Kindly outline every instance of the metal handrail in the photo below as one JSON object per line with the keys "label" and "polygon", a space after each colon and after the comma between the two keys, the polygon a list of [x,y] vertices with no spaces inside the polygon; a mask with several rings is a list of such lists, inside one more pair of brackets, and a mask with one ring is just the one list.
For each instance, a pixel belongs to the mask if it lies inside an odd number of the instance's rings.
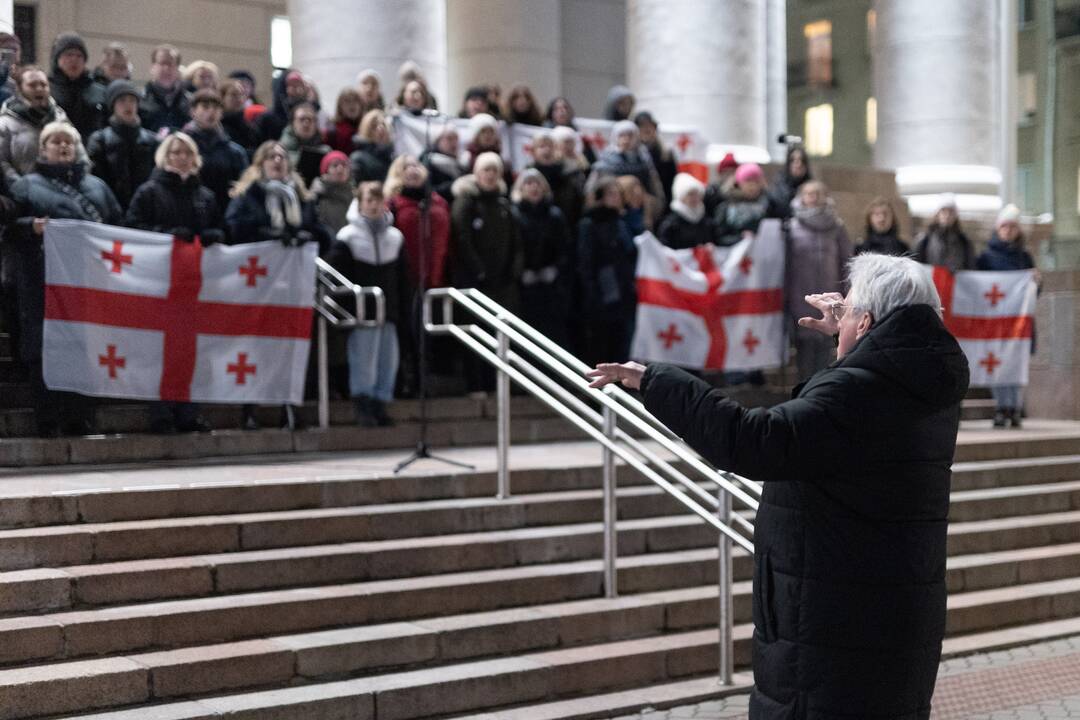
{"label": "metal handrail", "polygon": [[[341,329],[382,326],[385,322],[385,297],[381,288],[373,286],[362,286],[355,284],[321,258],[316,258],[316,294],[313,307],[318,314],[317,343],[318,389],[318,406],[319,426],[324,429],[329,427],[328,325]],[[351,312],[335,299],[342,297],[352,297],[355,301],[356,312]],[[375,305],[375,317],[367,318],[367,298],[372,298]]]}
{"label": "metal handrail", "polygon": [[[616,457],[658,486],[719,532],[719,580],[720,680],[730,684],[733,664],[732,545],[736,544],[749,553],[755,552],[752,540],[742,533],[753,534],[753,522],[732,510],[733,500],[752,511],[758,508],[761,485],[732,473],[715,470],[645,409],[641,403],[614,384],[600,389],[591,388],[584,374],[589,368],[580,360],[479,291],[473,289],[437,288],[425,293],[422,318],[426,332],[452,335],[498,371],[497,391],[498,419],[498,497],[510,495],[509,454],[510,379],[600,444],[603,451],[604,586],[607,597],[617,596],[615,502]],[[617,427],[620,420],[658,445],[714,486],[715,495],[625,429]],[[466,310],[473,318],[460,324],[454,322],[454,305]],[[435,322],[433,308],[438,303],[443,311],[439,322]],[[575,392],[600,405],[599,412]],[[514,342],[525,354],[510,349]]]}

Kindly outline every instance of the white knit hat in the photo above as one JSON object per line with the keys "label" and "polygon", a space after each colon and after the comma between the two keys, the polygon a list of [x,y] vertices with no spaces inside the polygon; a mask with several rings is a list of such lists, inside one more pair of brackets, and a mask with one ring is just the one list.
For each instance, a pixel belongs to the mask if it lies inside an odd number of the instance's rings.
{"label": "white knit hat", "polygon": [[1019,223],[1021,215],[1019,208],[1014,204],[1008,204],[1000,210],[995,223],[995,227],[999,226],[1005,223]]}
{"label": "white knit hat", "polygon": [[672,197],[677,200],[682,200],[688,193],[696,191],[703,196],[707,187],[695,177],[687,173],[680,173],[675,176],[672,186]]}
{"label": "white knit hat", "polygon": [[576,141],[578,137],[578,133],[574,128],[567,126],[557,126],[552,129],[552,135],[556,142],[562,142],[568,139],[572,139]]}
{"label": "white knit hat", "polygon": [[469,119],[469,129],[473,135],[478,133],[485,128],[490,128],[494,130],[498,130],[498,121],[491,115],[487,113],[478,113]]}

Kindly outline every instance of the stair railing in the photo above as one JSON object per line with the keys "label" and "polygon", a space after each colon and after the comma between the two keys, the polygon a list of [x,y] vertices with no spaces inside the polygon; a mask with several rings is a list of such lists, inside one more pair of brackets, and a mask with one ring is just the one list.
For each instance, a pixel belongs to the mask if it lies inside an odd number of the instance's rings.
{"label": "stair railing", "polygon": [[[316,258],[316,295],[313,307],[318,315],[317,340],[318,390],[318,422],[322,429],[328,428],[330,423],[329,398],[328,340],[328,325],[339,329],[382,326],[385,322],[385,298],[381,288],[356,285],[321,258]],[[339,301],[350,297],[355,301],[355,313]],[[368,318],[368,297],[374,302],[374,317]]]}
{"label": "stair railing", "polygon": [[451,335],[497,370],[497,497],[510,497],[510,384],[512,380],[602,446],[604,595],[617,597],[616,458],[645,477],[718,531],[719,573],[720,680],[730,685],[734,668],[732,589],[732,560],[733,544],[752,555],[753,514],[761,496],[760,484],[734,474],[716,470],[649,413],[640,401],[615,384],[600,389],[590,388],[585,374],[590,368],[573,355],[476,289],[439,288],[426,291],[423,308],[423,321],[426,332]]}

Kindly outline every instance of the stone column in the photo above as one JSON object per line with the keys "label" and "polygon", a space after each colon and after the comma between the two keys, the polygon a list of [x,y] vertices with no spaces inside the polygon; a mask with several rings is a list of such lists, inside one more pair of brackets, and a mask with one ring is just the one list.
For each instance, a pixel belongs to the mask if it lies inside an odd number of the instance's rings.
{"label": "stone column", "polygon": [[374,68],[382,75],[383,95],[389,103],[398,93],[397,71],[402,62],[411,58],[419,64],[442,108],[455,104],[446,95],[446,29],[444,0],[321,0],[287,0],[292,29],[294,66],[313,77],[321,92],[323,106],[332,112],[337,94],[344,87],[354,85],[358,73],[365,68]]}
{"label": "stone column", "polygon": [[0,0],[0,32],[4,32],[13,33],[13,0]]}
{"label": "stone column", "polygon": [[449,71],[447,110],[456,112],[468,87],[479,84],[498,83],[505,94],[511,85],[521,82],[528,85],[539,103],[543,104],[561,92],[561,36],[560,3],[549,0],[446,0],[447,24],[447,52]]}
{"label": "stone column", "polygon": [[768,126],[766,82],[767,70],[767,0],[627,0],[627,66],[628,86],[635,92],[638,108],[651,110],[660,121],[697,126],[711,143],[743,148],[741,160],[768,160],[766,135]]}
{"label": "stone column", "polygon": [[774,161],[783,163],[786,158],[786,145],[777,141],[780,133],[789,133],[787,111],[787,45],[786,0],[767,0],[767,27],[766,31],[767,61],[766,84],[767,110],[767,146]]}
{"label": "stone column", "polygon": [[954,192],[961,212],[994,212],[1000,205],[998,194],[1002,176],[999,163],[1000,132],[999,73],[997,42],[997,3],[990,0],[875,0],[877,35],[873,59],[873,83],[878,115],[878,135],[874,153],[876,167],[895,170],[899,192],[908,197],[913,213],[926,216],[935,210],[940,192]]}

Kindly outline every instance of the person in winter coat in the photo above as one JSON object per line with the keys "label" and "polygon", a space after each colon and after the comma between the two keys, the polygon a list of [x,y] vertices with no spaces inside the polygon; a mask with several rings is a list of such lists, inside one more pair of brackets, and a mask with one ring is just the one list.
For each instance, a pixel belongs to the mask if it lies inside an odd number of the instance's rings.
{"label": "person in winter coat", "polygon": [[385,209],[381,182],[368,181],[357,187],[356,198],[348,209],[348,224],[339,231],[328,260],[353,283],[367,287],[380,287],[385,299],[385,324],[377,327],[357,327],[350,332],[347,341],[350,394],[353,400],[357,425],[368,427],[393,425],[385,409],[392,399],[400,359],[397,326],[408,310],[408,292],[403,253],[404,240],[401,232],[393,226],[391,214]]}
{"label": "person in winter coat", "polygon": [[462,106],[457,116],[462,119],[470,119],[476,115],[488,112],[488,88],[484,86],[469,87],[464,96]]}
{"label": "person in winter coat", "polygon": [[184,128],[184,132],[197,143],[202,161],[200,176],[202,183],[214,193],[219,207],[226,207],[229,202],[231,188],[247,167],[247,155],[243,148],[229,140],[221,125],[222,106],[219,94],[209,90],[201,90],[195,94],[192,100],[192,120]]}
{"label": "person in winter coat", "polygon": [[677,159],[673,151],[664,145],[659,135],[657,122],[650,112],[645,111],[635,114],[634,121],[638,128],[642,146],[648,152],[659,179],[663,195],[658,197],[663,206],[667,207],[674,198],[672,187],[675,177],[678,173],[678,164]]}
{"label": "person in winter coat", "polygon": [[518,177],[511,193],[511,200],[523,247],[524,261],[520,284],[522,318],[531,326],[548,338],[564,347],[569,347],[569,331],[568,316],[571,308],[572,258],[573,243],[568,224],[558,206],[554,204],[551,190],[544,176],[537,169],[526,169]]}
{"label": "person in winter coat", "polygon": [[[519,231],[513,217],[511,205],[505,196],[506,186],[502,179],[504,170],[501,158],[494,153],[483,153],[475,161],[474,174],[463,176],[454,183],[453,190],[455,198],[452,209],[453,245],[451,250],[452,276],[453,286],[461,288],[478,288],[515,315],[520,311],[519,281],[523,270],[524,256]],[[476,358],[469,354],[466,370],[469,391],[491,391],[494,387],[494,374]]]}
{"label": "person in winter coat", "polygon": [[975,257],[973,245],[961,228],[955,200],[951,194],[946,194],[928,227],[915,238],[914,258],[919,262],[947,268],[952,273],[962,270],[969,270],[975,268]]}
{"label": "person in winter coat", "polygon": [[868,252],[882,254],[901,256],[906,255],[910,252],[910,248],[898,235],[899,229],[895,213],[890,202],[882,197],[877,197],[867,206],[866,215],[866,236],[855,248],[855,255]]}
{"label": "person in winter coat", "polygon": [[357,123],[369,111],[374,109],[385,110],[386,104],[381,92],[381,77],[378,72],[373,69],[368,68],[357,74],[356,87],[359,92],[362,106],[357,116]]}
{"label": "person in winter coat", "polygon": [[428,171],[431,188],[445,200],[448,206],[453,201],[452,184],[466,172],[459,159],[459,135],[454,126],[447,124],[436,140],[433,148],[424,152],[420,157],[420,161]]}
{"label": "person in winter coat", "polygon": [[92,74],[92,79],[107,89],[108,85],[115,80],[130,80],[133,66],[125,44],[115,42],[111,42],[104,47],[100,64],[95,68]]}
{"label": "person in winter coat", "polygon": [[616,85],[609,89],[603,110],[603,118],[610,121],[618,121],[629,120],[633,112],[635,102],[635,98],[631,90],[623,85]]}
{"label": "person in winter coat", "polygon": [[179,51],[171,45],[159,45],[153,49],[151,54],[150,81],[146,84],[140,110],[143,127],[152,132],[179,130],[187,124],[191,117],[190,97],[184,87],[179,70],[181,58]]}
{"label": "person in winter coat", "polygon": [[364,102],[360,92],[354,88],[344,88],[338,95],[335,112],[331,126],[327,131],[325,140],[331,149],[339,151],[347,155],[353,151],[353,138],[358,133],[360,121],[366,111]]}
{"label": "person in winter coat", "polygon": [[[1036,267],[1032,256],[1024,247],[1024,237],[1019,223],[1020,212],[1016,205],[1008,204],[1000,211],[996,219],[995,228],[987,247],[978,257],[975,264],[975,269],[985,271],[1009,271],[1033,269]],[[1010,425],[1014,428],[1022,427],[1023,405],[1023,386],[1013,385],[1011,386],[991,386],[991,392],[995,402],[995,414],[993,420],[993,428],[1003,428]],[[1036,269],[1035,280],[1037,284],[1041,282],[1041,277]],[[1034,352],[1034,334],[1031,351]]]}
{"label": "person in winter coat", "polygon": [[[166,137],[155,152],[155,168],[151,177],[136,190],[126,214],[125,223],[129,227],[170,234],[188,242],[198,241],[205,246],[224,241],[223,219],[212,191],[203,186],[199,179],[200,160],[196,143],[181,131]],[[186,402],[159,402],[151,404],[151,432],[166,434],[176,432],[208,432],[213,428],[200,414],[198,404]]]}
{"label": "person in winter coat", "polygon": [[311,183],[318,177],[317,165],[308,170],[302,159],[310,155],[317,157],[319,163],[331,149],[324,141],[318,125],[317,110],[313,104],[305,102],[297,105],[292,109],[289,126],[283,131],[279,142],[290,154],[290,164],[300,172],[306,183]]}
{"label": "person in winter coat", "polygon": [[273,93],[273,103],[271,108],[260,115],[254,123],[256,134],[262,142],[271,140],[277,141],[289,123],[290,113],[295,106],[303,102],[309,102],[309,90],[307,82],[302,73],[293,68],[282,72],[274,78],[272,85]]}
{"label": "person in winter coat", "polygon": [[761,221],[766,218],[783,216],[784,212],[773,204],[765,191],[766,187],[763,171],[756,163],[746,163],[739,166],[734,175],[734,182],[726,194],[726,199],[719,204],[714,212],[714,220],[716,227],[717,244],[726,246],[735,244],[747,236],[756,234]]}
{"label": "person in winter coat", "polygon": [[431,105],[431,96],[426,84],[421,79],[412,79],[403,85],[397,99],[396,105],[399,111],[414,116],[419,116]]}
{"label": "person in winter coat", "polygon": [[354,150],[350,156],[350,160],[353,179],[358,183],[369,181],[384,182],[393,159],[394,149],[389,123],[382,110],[372,110],[366,114],[360,124],[359,131],[353,142]]}
{"label": "person in winter coat", "polygon": [[601,177],[591,191],[593,204],[579,223],[576,247],[576,263],[578,290],[575,314],[579,319],[578,335],[583,357],[591,365],[609,358],[628,359],[633,335],[637,303],[635,270],[637,258],[637,248],[621,217],[623,201],[621,192],[614,177]]}
{"label": "person in winter coat", "polygon": [[969,370],[963,351],[941,321],[939,297],[929,275],[910,259],[865,253],[851,262],[848,296],[814,294],[813,307],[825,317],[804,317],[804,326],[838,341],[836,361],[794,390],[794,399],[770,408],[747,409],[699,379],[671,365],[603,364],[590,373],[595,388],[614,381],[640,390],[645,407],[714,466],[764,484],[755,520],[752,608],[754,685],[749,702],[749,716],[759,720],[810,720],[836,718],[928,720],[946,624],[946,567],[950,482],[962,401],[968,388]]}
{"label": "person in winter coat", "polygon": [[797,195],[801,185],[812,178],[807,154],[801,146],[793,146],[788,150],[783,171],[776,176],[768,191],[770,202],[782,213],[784,218],[791,217],[792,212],[791,205]]}
{"label": "person in winter coat", "polygon": [[243,148],[249,157],[258,145],[258,139],[254,129],[245,118],[244,91],[242,82],[235,79],[227,79],[219,85],[218,91],[223,111],[221,123],[223,129],[230,140]]}
{"label": "person in winter coat", "polygon": [[8,99],[0,109],[0,165],[10,188],[21,177],[34,169],[40,154],[40,133],[45,126],[56,121],[67,122],[67,116],[50,95],[48,78],[43,71],[33,66],[24,67],[19,77],[19,93]]}
{"label": "person in winter coat", "polygon": [[348,223],[346,215],[349,207],[354,199],[355,185],[351,180],[348,156],[338,151],[332,151],[324,156],[320,164],[320,175],[311,186],[311,194],[315,199],[318,218],[333,236]]}
{"label": "person in winter coat", "polygon": [[138,110],[140,97],[134,85],[126,80],[115,80],[106,89],[107,105],[111,114],[107,127],[92,133],[87,144],[87,151],[91,164],[92,172],[111,188],[122,208],[126,209],[136,189],[149,178],[155,166],[155,152],[158,147],[158,139],[154,134],[142,128]]}
{"label": "person in winter coat", "polygon": [[[727,153],[716,166],[716,179],[707,185],[705,200],[706,212],[710,217],[714,216],[719,205],[732,196],[735,183],[735,173],[739,166],[732,153]],[[787,217],[786,212],[780,217]]]}
{"label": "person in winter coat", "polygon": [[54,40],[51,56],[50,90],[57,103],[65,110],[69,120],[76,128],[82,137],[86,137],[104,125],[107,114],[105,103],[105,89],[93,80],[87,68],[88,55],[85,43],[77,33],[63,33]]}
{"label": "person in winter coat", "polygon": [[522,83],[512,86],[503,102],[501,113],[503,119],[508,123],[518,123],[535,126],[540,126],[543,121],[540,108],[530,88]]}
{"label": "person in winter coat", "polygon": [[794,214],[787,233],[787,256],[785,286],[785,308],[794,333],[798,378],[801,383],[831,362],[834,348],[829,339],[809,328],[799,324],[798,320],[811,311],[807,297],[822,290],[837,292],[842,290],[847,264],[853,254],[850,239],[824,184],[815,180],[800,185],[799,195],[792,205]]}
{"label": "person in winter coat", "polygon": [[664,196],[659,177],[648,153],[641,145],[637,126],[629,120],[615,122],[611,132],[609,143],[592,167],[593,174],[608,174],[617,176],[632,175],[638,179],[648,194],[661,200]]}
{"label": "person in winter coat", "polygon": [[674,198],[671,202],[671,213],[664,218],[658,229],[658,238],[665,246],[675,249],[691,249],[714,241],[713,223],[706,215],[704,203],[705,185],[691,175],[684,173],[678,173],[675,178],[673,189]]}
{"label": "person in winter coat", "polygon": [[122,215],[119,205],[105,182],[87,172],[85,163],[79,160],[81,140],[77,130],[67,122],[53,122],[43,128],[40,137],[41,156],[34,171],[19,179],[11,189],[18,218],[5,234],[5,242],[13,242],[21,332],[19,354],[29,371],[38,431],[41,436],[54,437],[61,433],[77,435],[87,434],[93,430],[93,408],[86,399],[73,393],[50,391],[45,386],[42,371],[42,341],[45,299],[45,275],[43,241],[45,227],[51,219],[72,219],[119,225]]}
{"label": "person in winter coat", "polygon": [[647,232],[653,232],[656,228],[657,220],[660,214],[659,201],[647,193],[638,178],[632,175],[623,175],[615,179],[622,195],[623,207],[622,220],[632,238]]}
{"label": "person in winter coat", "polygon": [[[574,128],[566,126],[556,126],[552,131],[552,136],[555,142],[557,152],[564,164],[564,174],[573,175],[579,178],[579,184],[583,192],[591,169],[591,163],[584,152],[579,149],[579,143],[583,143],[583,140]],[[588,150],[588,144],[583,144],[584,150]]]}
{"label": "person in winter coat", "polygon": [[[502,146],[499,134],[498,120],[493,115],[482,113],[472,117],[469,122],[469,129],[472,134],[472,139],[466,146],[462,163],[471,172],[475,172],[475,161],[481,154],[490,152],[501,156]],[[509,183],[509,173],[502,179]]]}
{"label": "person in winter coat", "polygon": [[[315,206],[301,178],[290,166],[287,152],[278,142],[268,141],[260,145],[253,156],[252,163],[242,174],[231,190],[232,197],[225,214],[229,244],[243,244],[268,240],[277,240],[288,246],[298,246],[308,242],[317,242],[323,253],[329,248],[331,237],[317,217]],[[246,430],[257,430],[259,425],[254,415],[254,405],[245,405],[242,410],[241,427]],[[297,426],[295,414],[287,405],[283,410],[282,425],[291,429]]]}
{"label": "person in winter coat", "polygon": [[[402,315],[398,329],[402,360],[401,393],[406,396],[414,395],[420,379],[419,334],[422,330],[420,319],[423,292],[434,287],[444,287],[449,283],[448,272],[451,222],[449,206],[441,196],[431,188],[427,168],[411,155],[400,155],[392,164],[384,185],[387,207],[393,216],[394,225],[402,232],[404,239],[404,256],[409,286],[414,295],[407,312]],[[445,359],[436,352],[429,354],[433,366],[448,367],[452,350]],[[429,348],[436,349],[444,338],[429,338]]]}
{"label": "person in winter coat", "polygon": [[196,60],[185,67],[181,75],[182,81],[189,92],[195,93],[201,90],[218,90],[221,75],[220,70],[216,64],[205,60]]}
{"label": "person in winter coat", "polygon": [[536,134],[532,141],[532,161],[531,166],[541,173],[549,186],[554,204],[560,209],[568,226],[575,228],[583,210],[585,174],[575,163],[565,163],[558,153],[553,133],[545,131]]}

